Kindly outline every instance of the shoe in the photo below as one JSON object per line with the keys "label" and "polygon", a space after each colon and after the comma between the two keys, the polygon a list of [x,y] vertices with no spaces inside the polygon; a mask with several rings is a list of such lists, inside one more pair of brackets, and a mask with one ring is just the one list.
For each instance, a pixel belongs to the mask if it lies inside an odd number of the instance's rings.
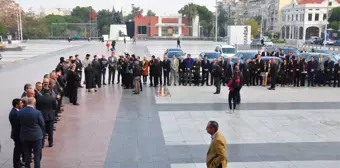
{"label": "shoe", "polygon": [[275,88],[268,88],[268,90],[275,90]]}
{"label": "shoe", "polygon": [[177,86],[175,83],[174,86]]}
{"label": "shoe", "polygon": [[54,146],[53,142],[52,144],[49,144],[48,147],[53,147]]}
{"label": "shoe", "polygon": [[78,103],[74,103],[73,105],[77,106],[81,104]]}
{"label": "shoe", "polygon": [[232,112],[235,113],[235,109],[233,109]]}
{"label": "shoe", "polygon": [[97,92],[96,88],[94,91]]}
{"label": "shoe", "polygon": [[214,92],[216,93],[212,93],[214,94],[218,94],[218,92]]}
{"label": "shoe", "polygon": [[118,85],[120,82],[117,82]]}
{"label": "shoe", "polygon": [[108,85],[105,83],[103,83],[103,85]]}

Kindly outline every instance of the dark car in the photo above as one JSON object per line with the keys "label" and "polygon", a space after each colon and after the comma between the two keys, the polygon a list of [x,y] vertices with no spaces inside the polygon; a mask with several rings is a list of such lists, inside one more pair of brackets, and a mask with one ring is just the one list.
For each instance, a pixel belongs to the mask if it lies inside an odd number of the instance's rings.
{"label": "dark car", "polygon": [[323,53],[319,53],[311,52],[312,53],[307,53],[299,55],[301,56],[301,59],[305,58],[307,62],[308,61],[312,58],[310,57],[314,57],[317,61],[318,59],[320,54],[324,55],[323,56],[323,61],[324,61],[328,60],[328,56],[331,56],[332,58],[332,62],[333,60],[335,64],[337,61],[336,57],[333,55]]}
{"label": "dark car", "polygon": [[200,53],[199,57],[202,61],[203,60],[205,55],[207,55],[209,61],[211,61],[215,58],[218,60],[221,56],[222,55],[218,52],[204,52]]}
{"label": "dark car", "polygon": [[258,53],[254,51],[241,51],[239,52],[234,56],[237,57],[243,60],[248,59],[246,58],[250,59],[254,58],[254,56]]}
{"label": "dark car", "polygon": [[175,55],[179,60],[180,56],[185,56],[186,54],[182,51],[169,51],[167,54],[168,57],[171,58]]}
{"label": "dark car", "polygon": [[165,51],[164,55],[166,55],[170,52],[177,52],[182,51],[183,53],[182,49],[178,48],[169,48]]}
{"label": "dark car", "polygon": [[292,52],[293,54],[293,55],[297,56],[300,55],[300,51],[296,48],[278,48],[280,52],[283,50],[285,55],[289,54],[288,53],[288,52]]}

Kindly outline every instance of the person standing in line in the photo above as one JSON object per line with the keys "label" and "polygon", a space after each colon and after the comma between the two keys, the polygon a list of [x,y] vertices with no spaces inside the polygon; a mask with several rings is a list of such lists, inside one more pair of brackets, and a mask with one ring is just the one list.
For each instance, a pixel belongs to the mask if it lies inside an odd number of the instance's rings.
{"label": "person standing in line", "polygon": [[112,52],[110,57],[108,59],[108,66],[109,72],[108,83],[109,85],[112,81],[112,84],[114,84],[116,71],[117,69],[118,60],[116,56],[115,57],[115,52]]}
{"label": "person standing in line", "polygon": [[185,68],[185,82],[184,86],[186,86],[189,82],[189,86],[191,86],[192,80],[192,70],[194,62],[195,61],[191,58],[191,54],[187,54],[187,59],[184,60]]}
{"label": "person standing in line", "polygon": [[[18,116],[20,123],[21,126],[20,137],[22,141],[25,157],[25,167],[27,168],[31,168],[31,164],[30,166],[31,161],[32,151],[34,155],[34,168],[40,168],[41,157],[42,151],[42,139],[44,138],[43,133],[43,132],[45,125],[44,119],[41,112],[40,111],[35,109],[36,102],[35,98],[31,97],[30,96],[27,100],[27,107],[26,107],[22,109],[18,112]],[[75,68],[74,66],[74,70],[75,72]]]}
{"label": "person standing in line", "polygon": [[[56,114],[57,108],[58,108],[57,105],[56,99],[52,96],[50,94],[49,88],[45,88],[43,91],[43,95],[37,100],[37,104],[36,109],[40,111],[42,114],[45,122],[45,126],[43,130],[43,133],[46,134],[47,132],[48,136],[49,147],[51,147],[54,145],[53,142],[53,134],[54,122]],[[43,148],[45,143],[45,141],[43,137],[42,146]]]}
{"label": "person standing in line", "polygon": [[16,168],[20,168],[25,165],[21,162],[21,157],[22,157],[24,161],[24,157],[22,143],[20,137],[20,132],[21,128],[20,121],[18,117],[19,110],[23,107],[23,103],[22,103],[21,99],[15,98],[17,99],[13,99],[12,104],[12,108],[9,115],[9,119],[11,126],[11,138],[14,142],[13,157],[13,167]]}
{"label": "person standing in line", "polygon": [[103,85],[106,85],[105,81],[106,77],[106,74],[107,68],[109,64],[108,60],[105,58],[105,55],[102,55],[102,57],[99,61],[101,65],[102,70],[101,71],[102,75],[102,79]]}
{"label": "person standing in line", "polygon": [[200,77],[201,63],[199,59],[200,58],[196,58],[196,59],[193,64],[193,69],[192,69],[194,76],[194,86],[199,86],[200,80],[199,82]]}
{"label": "person standing in line", "polygon": [[90,63],[85,69],[85,73],[86,89],[89,91],[87,92],[91,92],[94,87],[95,92],[97,91],[96,89],[96,85],[94,79],[95,81],[95,76],[94,72],[95,74],[93,67],[92,68],[92,63]]}
{"label": "person standing in line", "polygon": [[122,77],[122,87],[124,83],[123,76],[124,72],[123,68],[124,69],[123,67],[125,63],[125,57],[122,55],[120,55],[120,58],[118,60],[117,69],[118,73],[117,78],[117,84],[119,84]]}
{"label": "person standing in line", "polygon": [[219,131],[218,133],[219,125],[216,121],[209,121],[206,128],[207,132],[207,133],[211,135],[211,143],[207,153],[206,164],[207,168],[227,168],[227,151],[226,147],[227,147],[225,138]]}
{"label": "person standing in line", "polygon": [[168,56],[166,55],[165,54],[164,59],[162,65],[163,68],[164,82],[163,86],[170,86],[169,76],[170,74],[171,66],[171,62],[172,61],[168,60]]}
{"label": "person standing in line", "polygon": [[209,77],[210,61],[208,60],[208,56],[206,55],[204,55],[204,59],[205,60],[201,61],[202,71],[202,79],[201,86],[205,85],[204,84],[205,81],[206,83],[206,85],[209,86],[208,81],[209,81]]}
{"label": "person standing in line", "polygon": [[76,70],[76,72],[80,78],[79,85],[80,88],[83,88],[83,86],[81,86],[82,73],[83,65],[81,60],[80,59],[79,55],[75,55]]}
{"label": "person standing in line", "polygon": [[124,36],[124,43],[126,46],[126,38]]}
{"label": "person standing in line", "polygon": [[230,111],[230,113],[235,112],[237,102],[236,98],[237,98],[238,91],[240,90],[241,86],[241,81],[238,72],[234,72],[232,78],[233,79],[230,79],[227,85],[229,88],[229,93],[228,100]]}
{"label": "person standing in line", "polygon": [[317,66],[317,62],[314,59],[314,57],[311,57],[307,64],[307,72],[308,80],[307,84],[308,82],[308,87],[313,86],[311,87],[315,86],[315,75]]}
{"label": "person standing in line", "polygon": [[143,82],[144,86],[147,82],[147,77],[149,73],[148,71],[149,65],[149,61],[148,61],[146,56],[144,56],[142,70]]}
{"label": "person standing in line", "polygon": [[174,55],[172,60],[171,63],[171,69],[170,84],[171,86],[173,82],[174,86],[176,86],[176,84],[178,81],[178,77],[179,61],[176,59],[178,58]]}
{"label": "person standing in line", "polygon": [[270,70],[269,68],[269,73],[271,76],[271,84],[270,88],[267,89],[269,90],[275,90],[276,84],[276,82],[278,70],[278,67],[279,69],[277,61],[274,59],[272,59],[271,61]]}
{"label": "person standing in line", "polygon": [[139,66],[139,61],[135,61],[134,66],[133,64],[133,69],[134,85],[134,90],[135,88],[134,94],[140,94],[140,89],[141,91],[140,85],[141,69],[140,64]]}
{"label": "person standing in line", "polygon": [[72,65],[71,68],[68,73],[67,78],[67,86],[69,95],[70,103],[73,103],[73,105],[79,105],[79,103],[77,103],[77,99],[78,87],[77,83],[81,80],[79,76],[77,75],[75,71],[76,71],[76,66],[74,65]]}
{"label": "person standing in line", "polygon": [[155,60],[156,62],[155,57],[153,54],[152,57],[150,61],[149,62],[149,69],[150,67],[149,72],[150,70],[149,75],[150,87],[153,87],[155,84],[155,73],[156,75],[154,68],[155,70]]}
{"label": "person standing in line", "polygon": [[212,70],[212,75],[214,79],[212,80],[215,82],[213,82],[216,88],[216,92],[213,94],[220,94],[221,86],[221,85],[222,69],[220,65],[217,63],[217,59],[215,57],[212,62],[212,67],[210,68],[212,68],[211,72]]}
{"label": "person standing in line", "polygon": [[25,84],[24,87],[24,91],[21,96],[21,98],[24,97],[28,96],[27,95],[27,91],[32,89],[32,85],[30,84]]}
{"label": "person standing in line", "polygon": [[179,73],[179,86],[184,85],[185,73],[185,67],[184,56],[180,56],[179,61],[179,67],[178,65]]}
{"label": "person standing in line", "polygon": [[95,73],[94,72],[95,78],[95,83],[97,87],[98,85],[98,88],[101,88],[101,76],[102,68],[101,64],[98,59],[97,55],[95,55],[93,60],[92,63],[93,68]]}

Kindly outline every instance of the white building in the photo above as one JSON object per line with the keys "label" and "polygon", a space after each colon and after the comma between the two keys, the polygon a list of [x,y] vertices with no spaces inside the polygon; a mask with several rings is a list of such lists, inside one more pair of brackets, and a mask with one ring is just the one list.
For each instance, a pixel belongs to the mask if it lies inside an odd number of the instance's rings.
{"label": "white building", "polygon": [[332,8],[340,6],[340,0],[301,0],[297,2],[297,0],[293,0],[293,2],[282,10],[282,18],[283,22],[281,30],[281,38],[286,39],[286,42],[291,43],[293,41],[301,43],[312,36],[317,36],[321,37],[322,34],[325,30],[325,28],[328,23],[328,16],[327,12],[331,10]]}
{"label": "white building", "polygon": [[60,15],[62,16],[71,15],[71,10],[69,9],[57,8],[53,8],[55,9],[49,9],[44,11],[44,14],[47,15]]}

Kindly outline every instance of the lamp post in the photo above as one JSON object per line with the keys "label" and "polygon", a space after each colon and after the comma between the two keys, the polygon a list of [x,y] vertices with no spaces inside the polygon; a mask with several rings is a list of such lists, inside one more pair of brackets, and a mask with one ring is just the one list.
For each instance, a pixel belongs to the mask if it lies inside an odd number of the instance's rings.
{"label": "lamp post", "polygon": [[326,43],[327,33],[328,20],[330,16],[329,15],[329,8],[330,0],[327,0],[327,2],[326,6],[327,4],[326,9],[326,21],[324,33],[324,43],[323,41],[324,49],[326,47]]}

